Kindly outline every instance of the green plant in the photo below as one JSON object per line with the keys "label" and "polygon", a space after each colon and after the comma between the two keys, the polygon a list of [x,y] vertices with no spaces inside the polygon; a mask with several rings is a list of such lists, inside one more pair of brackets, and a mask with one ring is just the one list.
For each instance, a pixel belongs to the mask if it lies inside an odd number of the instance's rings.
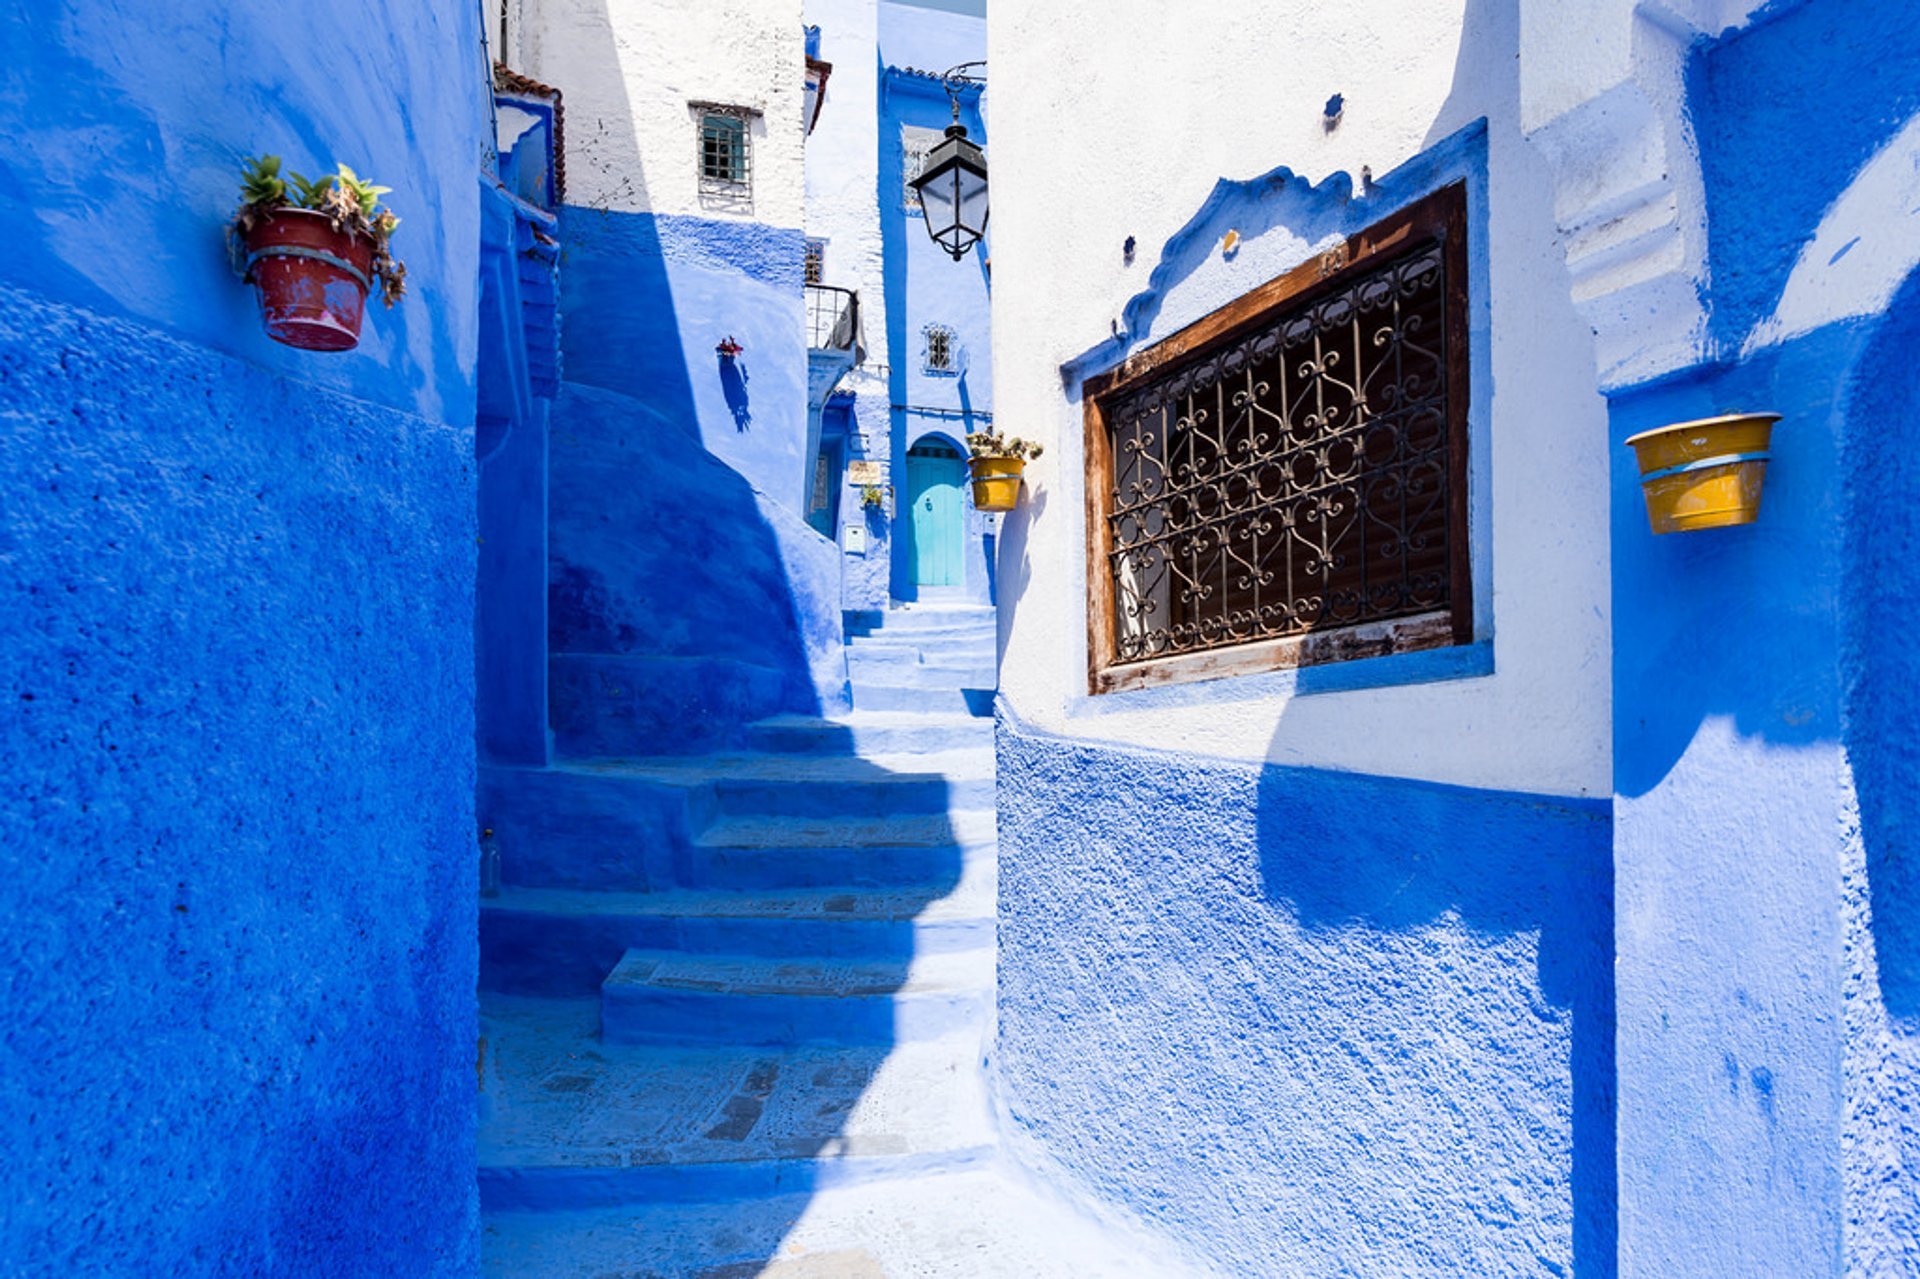
{"label": "green plant", "polygon": [[979,432],[966,435],[970,457],[976,458],[991,457],[1010,457],[1028,460],[1036,459],[1043,454],[1043,445],[1015,437],[1008,437],[990,432]]}
{"label": "green plant", "polygon": [[379,202],[392,189],[361,178],[345,164],[315,180],[291,171],[282,179],[280,156],[263,155],[244,162],[241,186],[242,203],[229,230],[236,244],[258,222],[268,219],[280,208],[299,208],[328,215],[336,231],[365,236],[372,244],[372,275],[379,281],[382,300],[388,308],[405,293],[406,266],[391,255],[389,241],[400,220]]}
{"label": "green plant", "polygon": [[869,484],[863,486],[861,490],[861,503],[864,508],[871,510],[879,510],[884,509],[886,501],[886,491],[881,485]]}

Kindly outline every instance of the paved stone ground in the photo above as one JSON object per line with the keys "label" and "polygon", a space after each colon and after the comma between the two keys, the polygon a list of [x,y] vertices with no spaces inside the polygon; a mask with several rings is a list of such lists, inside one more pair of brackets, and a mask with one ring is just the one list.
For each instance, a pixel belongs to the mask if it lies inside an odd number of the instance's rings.
{"label": "paved stone ground", "polygon": [[488,1218],[484,1248],[487,1279],[514,1279],[527,1274],[599,1279],[1181,1279],[1193,1275],[1156,1243],[1109,1224],[1093,1222],[1012,1171],[985,1170],[888,1181],[872,1185],[716,1205],[676,1205],[567,1214],[494,1214]]}

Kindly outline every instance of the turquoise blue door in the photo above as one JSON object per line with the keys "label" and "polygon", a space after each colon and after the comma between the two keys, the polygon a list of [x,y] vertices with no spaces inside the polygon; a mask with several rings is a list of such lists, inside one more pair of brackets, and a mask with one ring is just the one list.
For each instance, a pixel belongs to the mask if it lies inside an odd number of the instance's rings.
{"label": "turquoise blue door", "polygon": [[910,533],[916,584],[924,587],[963,585],[964,510],[962,488],[968,471],[956,447],[929,439],[916,445],[906,456],[907,488],[911,505]]}

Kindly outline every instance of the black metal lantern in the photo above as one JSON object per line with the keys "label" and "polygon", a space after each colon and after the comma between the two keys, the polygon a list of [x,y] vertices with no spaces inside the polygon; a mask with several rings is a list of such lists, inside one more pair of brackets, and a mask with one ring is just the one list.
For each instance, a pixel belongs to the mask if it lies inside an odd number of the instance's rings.
{"label": "black metal lantern", "polygon": [[984,236],[988,215],[988,184],[986,159],[982,150],[969,139],[965,127],[959,123],[959,103],[953,82],[979,83],[979,77],[965,74],[965,67],[982,65],[974,62],[954,68],[943,77],[953,108],[953,122],[945,131],[945,136],[927,155],[921,173],[910,185],[918,192],[929,236],[957,262]]}

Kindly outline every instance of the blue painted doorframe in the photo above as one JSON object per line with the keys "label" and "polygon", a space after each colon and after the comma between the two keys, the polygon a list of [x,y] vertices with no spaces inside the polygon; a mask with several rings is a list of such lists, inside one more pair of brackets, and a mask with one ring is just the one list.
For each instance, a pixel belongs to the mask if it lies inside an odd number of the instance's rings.
{"label": "blue painted doorframe", "polygon": [[908,524],[914,580],[917,587],[957,587],[964,584],[963,549],[965,524],[962,488],[968,472],[957,447],[942,440],[923,440],[907,454],[907,485],[911,514]]}

